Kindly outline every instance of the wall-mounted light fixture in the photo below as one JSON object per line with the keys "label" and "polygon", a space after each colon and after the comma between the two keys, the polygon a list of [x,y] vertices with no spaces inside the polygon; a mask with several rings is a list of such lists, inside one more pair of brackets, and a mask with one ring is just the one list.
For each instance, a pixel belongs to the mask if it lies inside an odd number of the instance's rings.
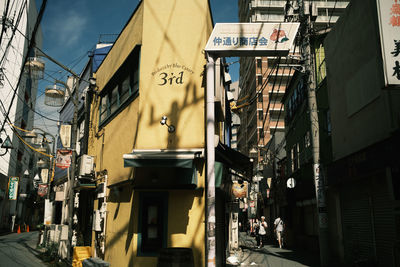
{"label": "wall-mounted light fixture", "polygon": [[9,149],[13,149],[13,146],[10,137],[6,134],[5,130],[2,130],[0,134],[0,156],[4,156],[8,151]]}
{"label": "wall-mounted light fixture", "polygon": [[161,125],[166,125],[168,128],[168,132],[171,133],[175,132],[175,126],[172,125],[168,125],[167,122],[167,116],[163,116],[161,121],[160,122]]}

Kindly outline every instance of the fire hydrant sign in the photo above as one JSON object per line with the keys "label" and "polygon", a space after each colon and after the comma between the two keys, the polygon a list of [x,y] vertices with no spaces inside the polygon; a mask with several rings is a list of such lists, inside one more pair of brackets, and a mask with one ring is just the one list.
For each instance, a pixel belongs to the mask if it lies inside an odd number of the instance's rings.
{"label": "fire hydrant sign", "polygon": [[19,178],[17,177],[10,177],[9,180],[9,199],[11,200],[15,200],[17,199],[18,187]]}

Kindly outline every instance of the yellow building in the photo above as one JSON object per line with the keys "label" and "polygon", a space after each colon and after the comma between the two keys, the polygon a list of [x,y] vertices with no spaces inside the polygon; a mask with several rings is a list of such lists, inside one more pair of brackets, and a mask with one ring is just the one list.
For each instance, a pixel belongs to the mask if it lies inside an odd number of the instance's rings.
{"label": "yellow building", "polygon": [[95,201],[96,216],[103,217],[104,225],[94,231],[93,246],[96,256],[102,257],[113,266],[155,266],[159,249],[163,247],[183,247],[192,249],[195,266],[205,265],[205,142],[205,88],[204,68],[206,61],[202,51],[212,30],[212,20],[208,0],[143,0],[139,4],[96,73],[97,85],[96,96],[92,102],[88,154],[94,156],[98,182],[105,182],[106,196]]}

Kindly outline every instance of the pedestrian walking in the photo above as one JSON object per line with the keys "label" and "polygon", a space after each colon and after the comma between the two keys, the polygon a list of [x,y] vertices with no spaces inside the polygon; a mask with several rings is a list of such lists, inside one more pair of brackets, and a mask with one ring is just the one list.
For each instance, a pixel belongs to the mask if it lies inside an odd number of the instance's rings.
{"label": "pedestrian walking", "polygon": [[282,248],[283,244],[283,239],[282,234],[284,230],[284,224],[283,220],[279,217],[275,219],[274,224],[275,231],[278,242],[280,248]]}
{"label": "pedestrian walking", "polygon": [[258,247],[260,246],[260,242],[259,227],[259,223],[258,219],[255,219],[253,223],[252,231],[254,238],[255,236],[256,242],[256,246]]}
{"label": "pedestrian walking", "polygon": [[259,248],[263,247],[266,243],[267,228],[268,226],[265,220],[265,217],[263,216],[261,216],[261,221],[259,223],[259,228],[258,232],[260,241],[258,248]]}

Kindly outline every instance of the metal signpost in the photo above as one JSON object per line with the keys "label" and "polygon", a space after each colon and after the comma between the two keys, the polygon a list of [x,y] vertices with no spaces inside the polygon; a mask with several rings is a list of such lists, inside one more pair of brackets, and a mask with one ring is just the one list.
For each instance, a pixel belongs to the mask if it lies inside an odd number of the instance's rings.
{"label": "metal signpost", "polygon": [[207,205],[206,210],[206,234],[207,238],[206,245],[206,266],[212,267],[216,266],[216,242],[215,233],[216,225],[215,202],[215,152],[214,141],[215,117],[214,110],[215,64],[217,57],[264,56],[284,56],[288,55],[293,43],[299,27],[300,23],[217,23],[214,28],[208,41],[205,48],[207,62],[206,69],[207,89],[206,93],[207,149],[207,197],[206,201]]}

